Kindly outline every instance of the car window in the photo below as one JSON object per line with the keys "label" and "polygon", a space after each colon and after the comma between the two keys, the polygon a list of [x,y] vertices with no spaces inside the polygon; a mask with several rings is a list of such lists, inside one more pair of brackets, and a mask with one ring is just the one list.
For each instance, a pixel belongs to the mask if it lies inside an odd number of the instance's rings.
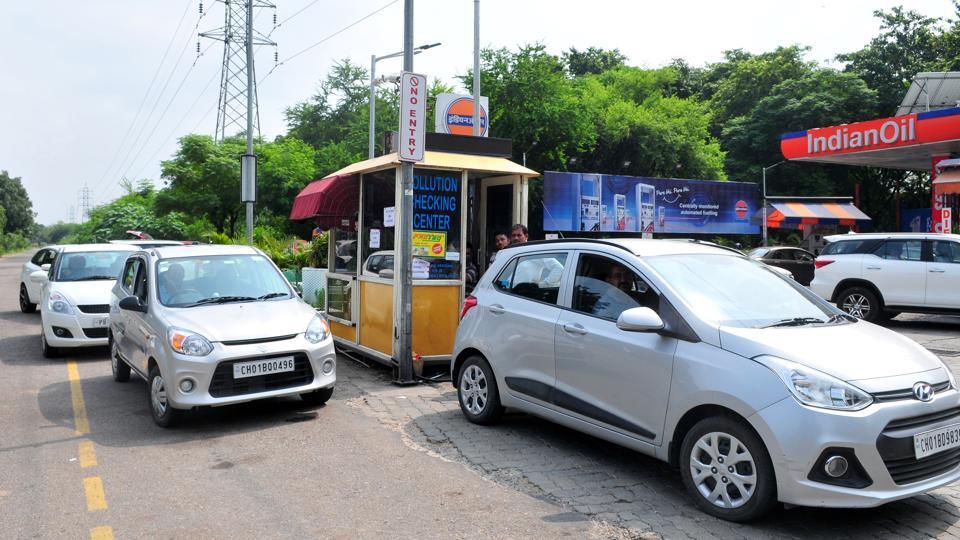
{"label": "car window", "polygon": [[126,262],[121,275],[121,286],[128,294],[133,294],[134,288],[134,284],[141,261],[139,258],[131,258]]}
{"label": "car window", "polygon": [[40,250],[31,258],[30,262],[35,265],[39,266],[43,264],[43,260],[45,259],[47,250]]}
{"label": "car window", "polygon": [[812,255],[804,251],[798,250],[794,250],[793,252],[795,260],[801,262],[811,262],[815,259]]}
{"label": "car window", "polygon": [[948,241],[937,240],[933,242],[933,248],[932,253],[934,262],[941,263],[960,263],[960,245],[959,243]]}
{"label": "car window", "polygon": [[525,256],[510,262],[500,273],[494,283],[495,287],[503,291],[535,300],[553,304],[557,304],[560,283],[567,255],[563,253],[551,253]]}
{"label": "car window", "polygon": [[888,240],[873,252],[873,254],[884,259],[906,261],[920,261],[922,257],[922,240]]}
{"label": "car window", "polygon": [[859,248],[863,243],[863,240],[846,240],[842,241],[838,241],[828,244],[821,253],[821,255],[836,255],[856,253]]}
{"label": "car window", "polygon": [[746,255],[751,258],[756,259],[762,258],[771,251],[767,248],[755,248]]}
{"label": "car window", "polygon": [[72,252],[62,254],[60,262],[57,266],[57,273],[56,280],[61,282],[78,281],[115,280],[120,274],[126,259],[130,252],[127,250],[119,251]]}
{"label": "car window", "polygon": [[57,250],[53,249],[46,250],[46,255],[40,264],[51,264],[55,261],[57,254]]}
{"label": "car window", "polygon": [[573,310],[614,321],[627,309],[638,307],[649,307],[655,310],[658,308],[658,297],[645,281],[620,261],[611,258],[595,255],[582,255],[577,266],[571,307]]}
{"label": "car window", "polygon": [[778,250],[773,253],[770,258],[780,261],[792,261],[793,259],[792,255],[790,250]]}
{"label": "car window", "polygon": [[380,269],[381,263],[383,257],[379,255],[373,256],[368,260],[367,267],[368,270],[374,273],[378,273]]}
{"label": "car window", "polygon": [[145,264],[137,264],[138,268],[134,282],[133,294],[138,297],[142,301],[146,301],[148,288],[147,283],[146,269]]}
{"label": "car window", "polygon": [[205,304],[232,301],[261,301],[290,298],[290,289],[283,277],[263,255],[204,255],[160,260],[155,267],[157,295],[162,305],[174,307],[193,307]]}

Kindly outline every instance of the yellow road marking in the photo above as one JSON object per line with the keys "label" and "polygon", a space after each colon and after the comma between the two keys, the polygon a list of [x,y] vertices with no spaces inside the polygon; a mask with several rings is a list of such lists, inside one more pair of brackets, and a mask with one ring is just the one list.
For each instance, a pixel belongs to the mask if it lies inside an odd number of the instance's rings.
{"label": "yellow road marking", "polygon": [[98,475],[92,477],[88,477],[83,480],[87,503],[87,507],[89,512],[107,509],[107,504],[105,498],[102,481]]}
{"label": "yellow road marking", "polygon": [[80,467],[85,468],[91,467],[97,465],[97,459],[93,443],[89,441],[84,441],[79,443],[79,455]]}
{"label": "yellow road marking", "polygon": [[112,528],[109,526],[100,526],[90,530],[90,540],[112,540],[114,539]]}
{"label": "yellow road marking", "polygon": [[76,362],[71,360],[67,364],[75,422],[75,427],[77,435],[84,435],[90,432],[89,426],[82,389],[80,383],[80,378]]}

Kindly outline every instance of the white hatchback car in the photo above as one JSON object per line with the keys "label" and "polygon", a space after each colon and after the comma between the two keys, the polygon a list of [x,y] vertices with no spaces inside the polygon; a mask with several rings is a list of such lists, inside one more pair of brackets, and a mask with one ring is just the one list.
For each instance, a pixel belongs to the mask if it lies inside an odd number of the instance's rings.
{"label": "white hatchback car", "polygon": [[38,271],[48,272],[62,246],[51,245],[40,249],[28,261],[24,263],[21,270],[18,297],[20,310],[24,313],[34,313],[42,293],[42,282],[31,279],[31,275]]}
{"label": "white hatchback car", "polygon": [[149,405],[155,422],[164,428],[176,423],[185,411],[196,407],[228,405],[266,398],[294,395],[313,405],[323,404],[331,397],[336,380],[336,357],[332,337],[326,319],[301,300],[276,266],[260,250],[247,246],[210,245],[206,246],[166,246],[141,251],[128,257],[113,291],[110,306],[110,340],[113,377],[119,382],[129,380],[131,369],[148,382]]}
{"label": "white hatchback car", "polygon": [[40,302],[42,354],[48,358],[58,356],[62,349],[103,346],[108,344],[108,322],[110,291],[118,276],[123,263],[129,253],[135,251],[135,247],[110,244],[63,245],[49,272],[37,271],[30,275],[31,281],[42,285],[42,293]]}

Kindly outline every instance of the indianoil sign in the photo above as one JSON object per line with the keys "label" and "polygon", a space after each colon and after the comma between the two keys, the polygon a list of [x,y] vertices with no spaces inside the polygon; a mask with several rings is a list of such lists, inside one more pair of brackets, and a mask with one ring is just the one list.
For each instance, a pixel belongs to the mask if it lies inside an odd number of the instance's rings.
{"label": "indianoil sign", "polygon": [[398,139],[398,158],[402,161],[418,162],[424,160],[427,88],[425,75],[407,72],[403,72],[401,79],[400,117]]}

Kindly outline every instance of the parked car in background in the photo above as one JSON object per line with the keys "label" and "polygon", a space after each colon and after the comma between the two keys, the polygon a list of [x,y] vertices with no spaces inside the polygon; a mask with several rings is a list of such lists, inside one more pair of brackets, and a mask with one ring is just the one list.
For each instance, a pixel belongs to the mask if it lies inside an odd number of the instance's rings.
{"label": "parked car in background", "polygon": [[791,273],[796,281],[807,287],[813,279],[815,268],[814,261],[815,257],[812,253],[800,248],[784,246],[776,247],[759,247],[748,252],[747,256],[768,265],[785,269]]}
{"label": "parked car in background", "polygon": [[62,246],[45,246],[39,250],[26,262],[22,266],[20,277],[18,299],[21,312],[26,313],[32,313],[36,310],[37,304],[40,300],[42,292],[42,282],[30,279],[32,273],[42,270],[48,272]]}
{"label": "parked car in background", "polygon": [[687,491],[701,510],[724,519],[742,521],[758,518],[777,503],[829,507],[871,507],[932,490],[960,479],[960,395],[950,371],[937,357],[907,337],[849,316],[799,284],[775,274],[771,268],[736,253],[703,244],[665,240],[625,240],[532,242],[503,249],[465,302],[456,337],[451,371],[462,412],[469,421],[480,424],[495,423],[505,406],[534,414],[677,465]]}
{"label": "parked car in background", "polygon": [[378,251],[370,253],[363,266],[362,275],[366,276],[375,277],[380,276],[380,272],[384,270],[388,270],[392,272],[394,269],[394,253],[391,249],[384,251]]}
{"label": "parked car in background", "polygon": [[869,233],[825,236],[828,243],[815,261],[816,271],[811,290],[854,316],[874,322],[891,318],[902,312],[931,313],[960,313],[960,235],[927,233]]}
{"label": "parked car in background", "polygon": [[183,245],[186,243],[182,241],[166,240],[144,239],[126,239],[122,240],[110,240],[109,243],[116,244],[122,244],[134,246],[140,249],[147,249],[152,247],[156,247],[168,245]]}
{"label": "parked car in background", "polygon": [[165,428],[177,422],[186,410],[201,406],[217,406],[297,394],[310,404],[324,404],[332,395],[336,378],[336,356],[327,320],[302,301],[271,260],[260,251],[248,246],[211,245],[207,246],[164,246],[131,254],[122,267],[121,278],[113,287],[110,305],[110,353],[114,380],[127,381],[132,370],[147,381],[150,409],[155,422]]}
{"label": "parked car in background", "polygon": [[107,345],[110,291],[128,254],[136,249],[131,246],[112,244],[80,244],[62,246],[49,271],[39,270],[30,275],[31,281],[42,286],[42,293],[40,297],[41,327],[41,343],[43,356],[48,358],[57,356],[66,349]]}

